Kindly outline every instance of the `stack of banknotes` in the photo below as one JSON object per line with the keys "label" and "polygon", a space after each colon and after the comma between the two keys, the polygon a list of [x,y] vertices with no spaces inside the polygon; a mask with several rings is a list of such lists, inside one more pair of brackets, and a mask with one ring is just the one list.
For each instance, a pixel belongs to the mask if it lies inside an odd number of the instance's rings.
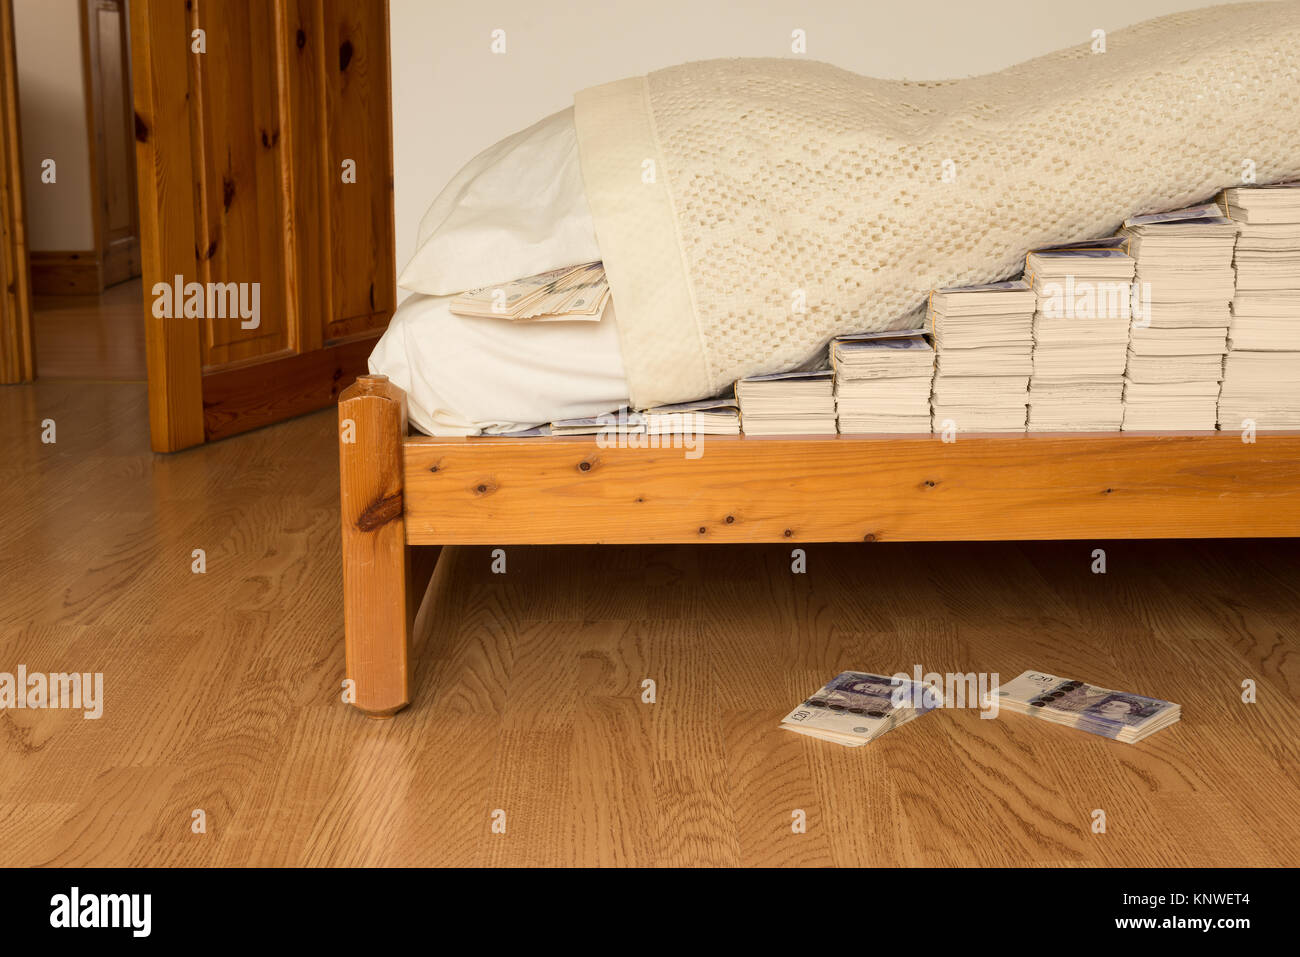
{"label": "stack of banknotes", "polygon": [[616,435],[641,434],[646,432],[646,420],[644,415],[625,406],[615,411],[594,416],[557,420],[549,424],[549,435]]}
{"label": "stack of banknotes", "polygon": [[1121,233],[1129,238],[1129,253],[1136,262],[1135,280],[1149,301],[1134,310],[1125,373],[1123,429],[1164,431],[1215,430],[1221,374],[1235,281],[1232,262],[1238,227],[1215,204],[1207,204],[1182,210],[1135,217],[1127,220]]}
{"label": "stack of banknotes", "polygon": [[1263,187],[1227,189],[1219,199],[1239,228],[1233,261],[1236,281],[1218,417],[1222,430],[1238,430],[1250,419],[1261,430],[1300,428],[1300,182]]}
{"label": "stack of banknotes", "polygon": [[942,702],[938,693],[929,686],[908,680],[852,671],[839,674],[801,704],[782,720],[780,727],[786,730],[851,747],[858,747],[935,708]]}
{"label": "stack of banknotes", "polygon": [[734,435],[740,433],[740,419],[738,402],[732,395],[648,408],[642,411],[647,431],[650,435],[678,433],[702,435]]}
{"label": "stack of banknotes", "polygon": [[929,433],[931,429],[931,395],[936,351],[922,328],[840,336],[832,341],[828,350],[834,372],[836,412],[840,433]]}
{"label": "stack of banknotes", "polygon": [[[1099,248],[1087,243],[1031,252],[1026,259],[1026,278],[1039,298],[1033,322],[1032,374],[1029,385],[1028,431],[1119,431],[1123,418],[1123,381],[1130,335],[1131,310],[1130,293],[1136,263],[1121,248]],[[1109,240],[1122,245],[1123,238]]]}
{"label": "stack of banknotes", "polygon": [[928,317],[938,351],[933,391],[933,431],[944,432],[950,425],[960,431],[1026,431],[1028,384],[1032,371],[1033,325],[1038,296],[1024,280],[1016,280],[985,285],[937,289],[930,297]]}
{"label": "stack of banknotes", "polygon": [[748,435],[823,434],[833,435],[837,433],[833,373],[827,370],[758,375],[740,380],[735,384],[735,395],[740,406],[741,430]]}
{"label": "stack of banknotes", "polygon": [[497,318],[516,321],[599,321],[610,297],[610,291],[602,262],[593,262],[554,270],[534,276],[468,291],[454,298],[449,307],[451,312],[462,316]]}
{"label": "stack of banknotes", "polygon": [[984,705],[989,706],[996,695],[999,708],[1036,717],[1128,743],[1134,743],[1180,720],[1181,710],[1178,704],[1100,687],[1035,671],[1027,671],[986,695]]}

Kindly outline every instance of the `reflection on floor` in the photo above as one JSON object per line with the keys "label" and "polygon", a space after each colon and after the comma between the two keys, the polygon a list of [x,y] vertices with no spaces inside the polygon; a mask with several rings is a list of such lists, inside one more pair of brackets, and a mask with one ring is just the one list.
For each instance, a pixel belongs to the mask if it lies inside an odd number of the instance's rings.
{"label": "reflection on floor", "polygon": [[108,288],[100,296],[78,295],[36,296],[32,302],[36,344],[37,376],[43,378],[76,378],[142,381],[146,378],[142,290],[142,281],[138,278]]}

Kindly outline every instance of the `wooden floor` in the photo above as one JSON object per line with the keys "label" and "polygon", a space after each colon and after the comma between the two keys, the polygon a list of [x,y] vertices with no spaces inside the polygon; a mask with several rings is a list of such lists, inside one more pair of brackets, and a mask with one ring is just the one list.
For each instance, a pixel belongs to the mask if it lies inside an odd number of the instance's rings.
{"label": "wooden floor", "polygon": [[[143,385],[51,381],[0,390],[0,671],[103,671],[107,704],[98,722],[62,711],[0,711],[0,864],[898,865],[1293,865],[1300,861],[1300,545],[1297,541],[808,546],[808,574],[792,575],[787,546],[541,547],[508,549],[506,575],[492,575],[489,547],[447,550],[433,584],[435,604],[419,658],[416,705],[390,721],[370,721],[339,702],[342,661],[335,421],[329,411],[169,458],[148,452]],[[1183,722],[1131,746],[1009,714],[983,721],[975,711],[937,711],[861,749],[844,749],[777,730],[780,717],[837,670],[910,671],[916,663],[931,671],[997,671],[1006,679],[1029,667],[1181,702]],[[41,419],[57,420],[57,445],[39,443]],[[1107,549],[1107,574],[1090,573],[1095,547]],[[1258,704],[1240,702],[1242,680],[1257,682]],[[190,572],[194,548],[206,549],[207,574]],[[657,682],[657,704],[640,702],[643,679]],[[193,810],[206,811],[207,834],[190,833]],[[1106,834],[1091,833],[1093,810],[1106,811]],[[794,810],[807,812],[807,833],[791,833]],[[494,810],[505,811],[506,834],[491,833]]]}
{"label": "wooden floor", "polygon": [[34,297],[33,310],[38,376],[45,378],[82,378],[98,380],[142,381],[146,378],[142,281],[137,278],[109,287],[100,295],[46,295]]}

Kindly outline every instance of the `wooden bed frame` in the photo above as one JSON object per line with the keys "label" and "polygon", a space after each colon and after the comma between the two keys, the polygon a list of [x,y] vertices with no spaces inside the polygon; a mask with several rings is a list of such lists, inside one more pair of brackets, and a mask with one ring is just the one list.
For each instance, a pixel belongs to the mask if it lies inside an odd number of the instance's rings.
{"label": "wooden bed frame", "polygon": [[962,436],[949,443],[936,436],[704,437],[699,458],[688,458],[682,448],[602,448],[593,437],[441,438],[407,434],[405,394],[383,376],[362,376],[339,397],[346,670],[359,709],[375,718],[391,716],[411,702],[412,626],[442,545],[473,544],[748,542],[767,543],[1300,536],[1300,432],[1261,432],[1252,444],[1236,433],[1026,433]]}

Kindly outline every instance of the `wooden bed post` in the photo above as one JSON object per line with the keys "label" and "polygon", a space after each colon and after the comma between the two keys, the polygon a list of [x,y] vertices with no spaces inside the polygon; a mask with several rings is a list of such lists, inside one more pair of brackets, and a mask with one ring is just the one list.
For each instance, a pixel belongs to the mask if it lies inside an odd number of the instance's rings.
{"label": "wooden bed post", "polygon": [[382,375],[361,375],[339,398],[339,427],[346,677],[354,682],[355,706],[371,717],[390,717],[411,701],[413,615],[423,594],[414,593],[406,544],[403,495],[403,447],[407,423],[405,393]]}

